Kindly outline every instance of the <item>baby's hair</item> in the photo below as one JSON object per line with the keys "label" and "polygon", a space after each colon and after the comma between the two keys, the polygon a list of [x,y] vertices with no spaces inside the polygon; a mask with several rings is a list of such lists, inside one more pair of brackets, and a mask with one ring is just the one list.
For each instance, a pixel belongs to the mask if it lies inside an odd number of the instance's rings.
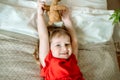
{"label": "baby's hair", "polygon": [[53,26],[48,26],[48,31],[50,40],[50,42],[52,38],[56,36],[60,37],[61,36],[65,36],[66,35],[70,37],[70,41],[71,40],[71,36],[69,32],[65,27],[66,26],[59,27],[52,25]]}

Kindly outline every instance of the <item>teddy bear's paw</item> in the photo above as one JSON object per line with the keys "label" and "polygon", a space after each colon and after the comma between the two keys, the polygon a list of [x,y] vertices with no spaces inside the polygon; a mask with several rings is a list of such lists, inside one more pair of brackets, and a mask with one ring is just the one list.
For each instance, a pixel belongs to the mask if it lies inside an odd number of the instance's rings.
{"label": "teddy bear's paw", "polygon": [[51,25],[54,23],[50,21],[49,20],[48,24]]}

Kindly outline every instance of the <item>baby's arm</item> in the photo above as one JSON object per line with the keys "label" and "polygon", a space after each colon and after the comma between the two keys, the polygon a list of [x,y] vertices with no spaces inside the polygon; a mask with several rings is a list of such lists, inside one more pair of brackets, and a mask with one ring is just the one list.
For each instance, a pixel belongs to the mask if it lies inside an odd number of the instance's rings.
{"label": "baby's arm", "polygon": [[47,54],[48,54],[49,48],[49,40],[47,27],[44,20],[44,13],[43,15],[44,11],[43,9],[44,3],[43,2],[39,2],[39,0],[38,0],[38,4],[37,15],[38,20],[37,23],[38,30],[39,40],[39,55],[40,61],[43,67],[45,67],[45,61],[44,61]]}
{"label": "baby's arm", "polygon": [[78,43],[77,38],[74,27],[73,26],[70,18],[70,14],[68,8],[66,10],[62,12],[62,21],[63,21],[65,26],[71,35],[72,41],[72,48],[74,55],[75,53],[75,55],[77,59],[78,49]]}

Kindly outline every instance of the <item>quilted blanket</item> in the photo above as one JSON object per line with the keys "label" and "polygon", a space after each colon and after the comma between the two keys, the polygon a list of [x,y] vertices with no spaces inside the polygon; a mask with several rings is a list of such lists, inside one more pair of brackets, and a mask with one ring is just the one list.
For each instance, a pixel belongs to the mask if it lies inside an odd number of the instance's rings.
{"label": "quilted blanket", "polygon": [[40,69],[39,71],[39,66],[37,65],[33,56],[33,52],[34,53],[36,49],[35,49],[37,46],[37,39],[31,37],[27,35],[24,35],[15,33],[2,30],[0,30],[0,80],[40,80],[39,73]]}

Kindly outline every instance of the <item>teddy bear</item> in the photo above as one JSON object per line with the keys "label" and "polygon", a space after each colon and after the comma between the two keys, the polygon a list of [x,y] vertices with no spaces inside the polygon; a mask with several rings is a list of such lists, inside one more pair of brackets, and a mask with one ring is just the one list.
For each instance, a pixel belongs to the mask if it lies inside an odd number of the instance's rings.
{"label": "teddy bear", "polygon": [[49,5],[44,4],[46,5],[43,7],[44,11],[45,9],[48,15],[49,19],[49,20],[48,24],[51,25],[55,24],[56,23],[61,22],[61,18],[60,11],[65,10],[66,10],[66,6],[62,5],[58,5],[58,3],[62,0],[52,0],[51,4]]}

